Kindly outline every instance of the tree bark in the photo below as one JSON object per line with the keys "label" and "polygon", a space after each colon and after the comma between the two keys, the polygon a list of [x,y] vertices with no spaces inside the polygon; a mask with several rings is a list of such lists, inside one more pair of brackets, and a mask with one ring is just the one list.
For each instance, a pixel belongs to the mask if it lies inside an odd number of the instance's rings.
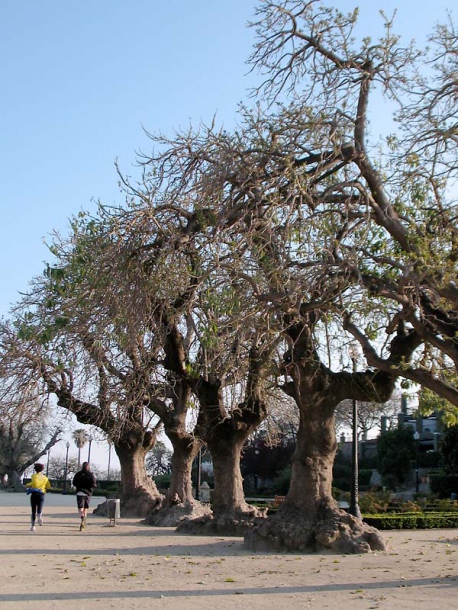
{"label": "tree bark", "polygon": [[170,485],[165,498],[162,503],[151,510],[145,522],[150,525],[159,526],[178,526],[184,519],[197,519],[212,514],[209,506],[203,504],[195,499],[192,492],[192,464],[202,445],[198,439],[184,430],[178,431],[165,430],[172,444],[173,450],[171,469],[172,473]]}
{"label": "tree bark", "polygon": [[[313,313],[288,328],[288,333],[291,349],[285,354],[284,372],[291,379],[283,387],[284,392],[294,398],[300,413],[296,450],[294,455],[290,488],[277,513],[249,532],[245,538],[246,545],[255,550],[297,551],[327,549],[344,553],[356,553],[386,549],[383,539],[378,531],[340,509],[332,496],[332,468],[336,450],[335,425],[334,415],[337,405],[344,399],[383,402],[388,400],[394,389],[396,375],[381,371],[347,372],[334,373],[322,364],[314,346],[312,329],[316,319]],[[401,324],[396,337],[391,341],[390,348],[393,361],[408,361],[417,345],[416,337]]]}
{"label": "tree bark", "polygon": [[201,533],[203,528],[205,533],[218,533],[222,535],[241,535],[252,525],[254,518],[264,516],[264,511],[245,503],[242,477],[240,467],[240,457],[243,446],[248,437],[264,418],[266,413],[264,405],[260,399],[253,399],[252,395],[248,400],[230,413],[226,411],[220,382],[216,379],[210,381],[201,379],[195,388],[199,399],[200,409],[196,432],[206,443],[212,457],[214,473],[214,488],[212,498],[212,508],[213,516],[186,522],[180,525],[178,529],[190,533]]}
{"label": "tree bark", "polygon": [[166,498],[166,503],[170,505],[177,502],[177,497],[182,504],[193,504],[195,501],[192,490],[192,481],[191,477],[192,471],[192,464],[201,447],[201,442],[190,434],[187,433],[183,434],[169,432],[167,435],[171,442],[173,447],[173,453],[171,463],[171,479],[169,489]]}
{"label": "tree bark", "polygon": [[161,502],[162,497],[157,488],[155,483],[146,471],[145,462],[146,453],[151,449],[150,445],[145,446],[140,438],[137,440],[131,437],[128,441],[120,440],[114,442],[114,448],[120,462],[121,470],[121,479],[120,494],[122,515],[126,516],[145,517],[152,508]]}
{"label": "tree bark", "polygon": [[234,419],[230,417],[214,429],[207,442],[208,448],[212,456],[214,479],[214,489],[212,499],[212,507],[214,519],[221,521],[235,521],[250,518],[257,514],[257,510],[249,505],[245,501],[243,486],[243,479],[240,468],[240,460],[241,452],[245,442],[254,427],[248,426],[238,427]]}
{"label": "tree bark", "polygon": [[19,472],[14,468],[7,468],[5,473],[8,477],[7,487],[12,490],[18,491],[23,490],[21,479],[24,470]]}
{"label": "tree bark", "polygon": [[300,421],[297,437],[296,451],[293,457],[291,484],[285,499],[275,514],[246,534],[245,543],[248,547],[257,550],[294,551],[313,551],[325,549],[343,553],[358,553],[385,549],[385,544],[378,531],[340,509],[332,494],[332,469],[337,445],[335,435],[334,412],[334,400],[329,400],[329,389],[324,389],[321,394],[313,394],[314,402],[306,399],[298,402],[300,413]]}
{"label": "tree bark", "polygon": [[292,474],[288,497],[289,502],[307,513],[310,518],[316,518],[321,511],[326,508],[336,509],[337,505],[332,495],[332,469],[337,446],[335,431],[335,424],[333,410],[322,406],[304,405],[300,412],[300,421],[297,436],[296,448],[292,462]]}

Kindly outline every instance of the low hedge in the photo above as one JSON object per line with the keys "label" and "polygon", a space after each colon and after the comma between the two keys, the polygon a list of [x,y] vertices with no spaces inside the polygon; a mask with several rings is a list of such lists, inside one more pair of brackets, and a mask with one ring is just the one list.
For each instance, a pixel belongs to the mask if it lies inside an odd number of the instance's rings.
{"label": "low hedge", "polygon": [[369,525],[381,530],[406,529],[423,529],[446,528],[458,528],[458,512],[443,513],[445,512],[438,513],[430,512],[426,513],[418,512],[412,513],[390,513],[363,515],[363,521]]}

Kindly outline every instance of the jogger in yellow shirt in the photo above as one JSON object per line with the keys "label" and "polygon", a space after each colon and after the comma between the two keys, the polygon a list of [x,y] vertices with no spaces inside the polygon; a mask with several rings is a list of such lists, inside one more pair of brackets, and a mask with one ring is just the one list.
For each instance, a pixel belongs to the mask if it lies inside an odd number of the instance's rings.
{"label": "jogger in yellow shirt", "polygon": [[30,494],[31,508],[31,531],[35,531],[35,522],[38,518],[38,524],[41,525],[43,524],[42,514],[46,490],[52,489],[48,478],[43,473],[44,465],[37,462],[34,466],[35,473],[32,476],[30,483],[26,484],[28,494]]}

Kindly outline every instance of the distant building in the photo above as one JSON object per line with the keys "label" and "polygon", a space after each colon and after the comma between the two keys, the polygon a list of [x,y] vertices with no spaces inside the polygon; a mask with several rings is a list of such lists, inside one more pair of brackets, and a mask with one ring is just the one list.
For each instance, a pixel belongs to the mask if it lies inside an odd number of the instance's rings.
{"label": "distant building", "polygon": [[[414,394],[407,395],[403,394],[401,398],[400,412],[398,414],[398,427],[410,427],[415,432],[419,432],[419,451],[423,453],[431,451],[438,451],[439,440],[443,433],[440,418],[437,413],[433,413],[427,417],[417,416],[418,404],[418,397]],[[358,439],[358,454],[360,459],[375,457],[377,454],[377,438],[370,439]],[[339,450],[349,459],[351,459],[352,451],[352,438],[347,438],[343,432],[339,439]],[[382,434],[388,430],[388,417],[382,415],[380,428]]]}
{"label": "distant building", "polygon": [[[433,413],[427,417],[416,415],[417,404],[413,410],[409,403],[408,396],[402,394],[401,401],[401,410],[398,415],[398,427],[412,428],[414,432],[419,432],[419,448],[420,452],[434,451],[438,451],[439,440],[443,433],[439,414]],[[382,434],[384,432],[382,423]]]}

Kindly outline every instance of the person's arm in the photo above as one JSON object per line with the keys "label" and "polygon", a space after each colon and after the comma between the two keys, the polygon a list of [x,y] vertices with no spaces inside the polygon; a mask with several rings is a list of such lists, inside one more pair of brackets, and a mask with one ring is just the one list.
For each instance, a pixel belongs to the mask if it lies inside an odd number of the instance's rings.
{"label": "person's arm", "polygon": [[29,483],[25,484],[26,487],[35,487],[35,484],[34,479],[35,475],[32,475],[31,480]]}
{"label": "person's arm", "polygon": [[46,490],[48,490],[52,489],[52,486],[48,478],[47,477],[46,486]]}

